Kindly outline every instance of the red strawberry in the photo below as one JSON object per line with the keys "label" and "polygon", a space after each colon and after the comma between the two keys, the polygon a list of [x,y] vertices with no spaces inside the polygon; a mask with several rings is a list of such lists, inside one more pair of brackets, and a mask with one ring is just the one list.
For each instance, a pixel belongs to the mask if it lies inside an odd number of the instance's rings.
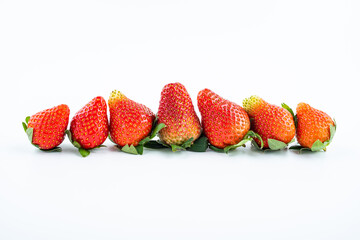
{"label": "red strawberry", "polygon": [[[283,107],[281,107],[268,103],[261,98],[257,96],[251,96],[250,98],[244,99],[243,106],[246,111],[251,119],[251,129],[260,135],[264,142],[264,148],[271,148],[272,150],[276,150],[287,147],[285,146],[292,141],[295,135],[295,127],[294,118],[290,111],[293,111],[284,104],[283,103]],[[255,140],[259,145],[259,142],[256,138]]]}
{"label": "red strawberry", "polygon": [[157,112],[158,123],[166,124],[164,128],[160,130],[158,135],[161,141],[166,144],[172,146],[174,151],[175,150],[174,146],[184,146],[179,149],[188,147],[201,135],[201,125],[198,116],[197,116],[190,96],[183,85],[179,83],[171,83],[166,85],[165,85],[161,93],[161,98],[158,113]]}
{"label": "red strawberry", "polygon": [[328,114],[322,111],[316,109],[305,103],[299,103],[296,110],[297,114],[297,124],[296,137],[298,142],[301,146],[305,148],[309,148],[314,151],[325,150],[330,143],[335,132],[336,127],[335,123]]}
{"label": "red strawberry", "polygon": [[30,141],[34,145],[40,149],[44,150],[48,150],[52,149],[61,150],[61,148],[55,148],[63,142],[65,134],[69,119],[70,110],[67,105],[62,104],[58,106],[48,109],[41,111],[30,117],[26,117],[26,123],[23,122],[24,129],[28,135]]}
{"label": "red strawberry", "polygon": [[141,140],[147,137],[151,132],[153,124],[155,117],[153,113],[149,108],[142,104],[140,104],[128,98],[119,91],[114,90],[111,94],[108,101],[110,112],[110,136],[113,142],[117,144],[118,146],[123,147],[127,145],[130,146],[137,146]]}
{"label": "red strawberry", "polygon": [[250,129],[250,121],[248,116],[244,109],[239,105],[225,99],[208,89],[204,89],[199,92],[197,97],[198,105],[201,115],[201,121],[204,131],[205,136],[207,137],[211,145],[222,149],[229,146],[237,144],[243,139]]}
{"label": "red strawberry", "polygon": [[71,135],[69,135],[70,140],[74,145],[74,146],[78,147],[80,152],[83,156],[87,156],[90,152],[85,149],[90,149],[101,146],[102,143],[107,139],[108,135],[108,128],[107,107],[106,102],[103,97],[98,96],[93,99],[76,113],[72,119],[70,125],[70,129]]}

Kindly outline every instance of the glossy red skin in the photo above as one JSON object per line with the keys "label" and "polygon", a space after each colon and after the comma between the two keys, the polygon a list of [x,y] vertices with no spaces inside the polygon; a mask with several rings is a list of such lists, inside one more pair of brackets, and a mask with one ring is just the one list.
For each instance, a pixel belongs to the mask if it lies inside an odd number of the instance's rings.
{"label": "glossy red skin", "polygon": [[103,97],[99,96],[93,99],[76,113],[72,119],[70,125],[70,131],[72,135],[72,139],[80,144],[81,147],[85,149],[91,149],[100,145],[107,139],[108,135],[108,125],[107,110],[107,106],[106,102]]}
{"label": "glossy red skin", "polygon": [[[274,139],[285,143],[289,143],[295,136],[295,125],[293,117],[289,111],[281,107],[274,105],[268,103],[264,101],[264,103],[253,110],[251,121],[251,129],[260,135],[263,141],[265,149],[269,147],[268,143],[268,139]],[[256,143],[260,146],[261,142],[255,138]]]}
{"label": "glossy red skin", "polygon": [[141,140],[148,136],[151,132],[153,123],[155,116],[153,112],[149,108],[142,104],[138,103],[123,96],[123,98],[110,98],[108,102],[110,111],[110,135],[112,140],[118,145],[122,147],[126,145],[130,145],[137,146]]}
{"label": "glossy red skin", "polygon": [[240,105],[225,99],[208,89],[204,89],[198,93],[197,102],[198,100],[198,105],[201,115],[201,121],[204,133],[212,145],[218,148],[222,148],[239,143],[250,129],[250,121],[248,115]]}
{"label": "glossy red skin", "polygon": [[311,148],[314,142],[318,140],[324,142],[330,139],[330,125],[334,125],[334,123],[330,116],[324,112],[316,109],[305,103],[299,103],[296,110],[297,114],[297,124],[296,135],[298,143],[303,147]]}
{"label": "glossy red skin", "polygon": [[163,123],[167,126],[159,131],[158,135],[160,140],[167,144],[172,145],[170,144],[181,145],[192,137],[194,141],[201,135],[201,126],[200,121],[195,111],[191,98],[183,84],[177,83],[171,83],[166,85],[165,85],[161,93],[161,98],[157,115],[158,123]]}
{"label": "glossy red skin", "polygon": [[70,110],[68,106],[64,104],[48,109],[42,111],[35,114],[30,117],[28,124],[28,128],[33,128],[33,134],[32,143],[38,146],[40,149],[47,150],[55,148],[63,142],[65,136],[65,132],[69,121]]}

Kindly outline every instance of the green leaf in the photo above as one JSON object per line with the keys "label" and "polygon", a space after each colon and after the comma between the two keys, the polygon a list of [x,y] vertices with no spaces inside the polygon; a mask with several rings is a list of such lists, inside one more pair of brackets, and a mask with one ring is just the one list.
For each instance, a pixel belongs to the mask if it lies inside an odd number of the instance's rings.
{"label": "green leaf", "polygon": [[209,147],[211,149],[216,152],[223,153],[225,153],[224,149],[221,149],[214,146],[210,144]]}
{"label": "green leaf", "polygon": [[281,141],[280,141],[273,139],[268,139],[268,144],[270,149],[276,151],[274,150],[279,150],[287,148],[287,144]]}
{"label": "green leaf", "polygon": [[294,145],[288,148],[291,150],[295,150],[300,152],[298,153],[302,153],[304,151],[311,151],[311,149],[309,148],[303,147],[300,145]]}
{"label": "green leaf", "polygon": [[142,155],[143,153],[143,145],[139,145],[135,147],[139,155]]}
{"label": "green leaf", "polygon": [[168,148],[171,148],[171,146],[165,143],[160,140],[158,140],[159,143]]}
{"label": "green leaf", "polygon": [[81,146],[77,141],[73,141],[72,143],[75,147],[80,149],[81,147]]}
{"label": "green leaf", "polygon": [[287,104],[283,103],[280,105],[285,109],[289,111],[293,117],[294,122],[296,129],[297,127],[297,117],[294,113],[294,112]]}
{"label": "green leaf", "polygon": [[33,128],[27,128],[26,131],[26,133],[31,144],[34,144],[32,143],[33,133]]}
{"label": "green leaf", "polygon": [[188,151],[199,152],[205,152],[207,149],[209,144],[208,143],[208,138],[206,136],[202,136],[196,140],[189,148],[187,148]]}
{"label": "green leaf", "polygon": [[311,151],[318,151],[322,150],[326,147],[320,140],[316,140],[313,144],[311,148]]}
{"label": "green leaf", "polygon": [[191,138],[184,142],[181,146],[181,147],[185,149],[190,147],[192,144],[194,139],[192,136]]}
{"label": "green leaf", "polygon": [[28,124],[29,120],[30,120],[30,116],[27,116],[25,119],[26,124]]}
{"label": "green leaf", "polygon": [[337,129],[336,123],[334,118],[334,124],[336,125],[330,125],[330,136],[329,145],[331,143],[336,132],[336,127]]}
{"label": "green leaf", "polygon": [[150,139],[153,139],[156,135],[162,128],[166,127],[167,126],[163,123],[159,123],[161,124],[157,124],[156,126],[152,131],[150,135]]}
{"label": "green leaf", "polygon": [[245,138],[238,143],[233,145],[228,146],[223,149],[225,153],[227,153],[231,150],[233,150],[239,147],[245,147],[245,144],[250,141],[252,141],[252,138],[248,137],[250,138]]}
{"label": "green leaf", "polygon": [[143,139],[139,142],[139,145],[143,145],[151,140],[151,139],[149,136]]}
{"label": "green leaf", "polygon": [[153,129],[150,135],[143,139],[139,142],[139,145],[143,145],[150,141],[150,140],[154,138],[159,131],[166,126],[165,124],[161,123],[159,124],[157,124]]}
{"label": "green leaf", "polygon": [[[192,137],[186,141],[181,145],[171,144],[170,146],[173,152],[175,152],[181,150],[185,150],[191,146],[193,141],[193,138]],[[167,145],[165,144],[164,144],[165,146]]]}
{"label": "green leaf", "polygon": [[179,150],[184,150],[186,149],[181,146],[173,144],[170,145],[173,152],[175,152]]}
{"label": "green leaf", "polygon": [[121,150],[123,150],[121,151],[132,154],[137,155],[139,154],[136,148],[132,145],[129,146],[128,144],[121,148]]}
{"label": "green leaf", "polygon": [[87,157],[90,153],[90,151],[86,149],[80,147],[79,149],[78,147],[78,150],[82,157]]}
{"label": "green leaf", "polygon": [[71,143],[73,142],[72,137],[72,135],[70,131],[69,130],[65,130],[65,132],[68,138]]}
{"label": "green leaf", "polygon": [[116,144],[112,139],[110,135],[110,132],[108,135],[109,140],[113,143]]}
{"label": "green leaf", "polygon": [[[256,138],[260,140],[262,146],[263,146],[263,141],[260,135],[256,133],[255,132],[250,130],[247,133],[244,137],[239,143],[225,147],[224,149],[220,149],[215,147],[211,145],[209,147],[213,150],[219,152],[223,152],[227,153],[231,150],[233,150],[239,147],[245,147],[245,144],[250,141],[254,142],[254,138]],[[258,147],[258,149],[261,149],[262,147]]]}
{"label": "green leaf", "polygon": [[260,147],[256,142],[255,140],[252,140],[251,145],[257,150],[261,151],[263,149],[261,148]]}
{"label": "green leaf", "polygon": [[26,123],[24,122],[22,122],[22,125],[25,132],[26,132],[27,128],[28,128]]}
{"label": "green leaf", "polygon": [[150,141],[145,143],[144,145],[146,148],[157,149],[168,148],[168,146],[166,146],[158,141],[152,140]]}
{"label": "green leaf", "polygon": [[293,111],[287,104],[283,103],[280,105],[285,109],[289,111],[295,120],[295,115]]}
{"label": "green leaf", "polygon": [[108,147],[105,145],[101,145],[103,144],[100,145],[94,148]]}
{"label": "green leaf", "polygon": [[73,146],[79,149],[82,148],[80,144],[76,141],[73,139],[72,134],[69,130],[66,130],[65,132],[69,140],[72,144]]}
{"label": "green leaf", "polygon": [[261,145],[262,146],[257,146],[261,149],[262,149],[264,145],[263,141],[260,135],[255,132],[251,130],[245,135],[244,139],[245,138],[251,137],[252,139],[257,138],[259,141],[260,139]]}

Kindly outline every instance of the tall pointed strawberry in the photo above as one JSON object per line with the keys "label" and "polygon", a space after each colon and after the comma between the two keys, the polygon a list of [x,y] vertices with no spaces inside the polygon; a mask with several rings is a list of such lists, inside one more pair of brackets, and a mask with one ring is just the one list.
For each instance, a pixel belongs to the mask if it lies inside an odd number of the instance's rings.
{"label": "tall pointed strawberry", "polygon": [[223,98],[209,89],[204,89],[199,92],[197,97],[198,105],[201,115],[201,121],[204,133],[208,139],[212,149],[216,151],[227,153],[230,149],[234,149],[240,146],[244,146],[247,141],[251,141],[253,137],[259,137],[253,132],[249,132],[250,128],[250,121],[248,115],[243,108],[239,105]]}
{"label": "tall pointed strawberry", "polygon": [[25,122],[22,123],[24,129],[27,134],[29,139],[32,144],[42,150],[61,151],[61,148],[57,146],[63,142],[65,134],[69,119],[70,110],[68,106],[64,104],[48,109],[44,110],[35,114],[30,117],[26,117]]}
{"label": "tall pointed strawberry", "polygon": [[122,151],[135,154],[142,154],[143,148],[144,139],[148,140],[147,136],[148,137],[151,133],[155,116],[149,108],[142,104],[136,102],[128,98],[123,94],[120,91],[114,90],[111,94],[108,101],[110,112],[110,139],[120,147]]}
{"label": "tall pointed strawberry", "polygon": [[313,151],[318,151],[322,150],[326,151],[326,147],[329,145],[333,138],[336,130],[336,123],[332,120],[330,116],[324,112],[316,109],[305,103],[299,103],[296,110],[297,124],[296,135],[297,141],[301,147],[295,146],[290,148],[294,149],[298,149],[302,150],[305,149]]}
{"label": "tall pointed strawberry", "polygon": [[[293,112],[286,104],[282,104],[282,107],[267,103],[266,101],[261,98],[257,96],[251,96],[250,98],[244,99],[243,104],[244,108],[248,114],[251,120],[251,129],[260,135],[264,142],[264,148],[266,149],[277,150],[281,149],[286,148],[288,143],[292,141],[295,135],[295,126]],[[256,138],[255,140],[259,145],[259,142]]]}
{"label": "tall pointed strawberry", "polygon": [[70,131],[67,130],[67,132],[69,139],[75,147],[77,147],[81,155],[84,157],[88,156],[90,154],[89,150],[95,148],[100,147],[108,137],[108,125],[107,110],[107,106],[106,102],[103,97],[99,96],[94,98],[82,108],[78,111],[72,119],[70,125]]}
{"label": "tall pointed strawberry", "polygon": [[198,116],[197,116],[191,99],[185,87],[179,83],[171,83],[166,85],[165,85],[161,93],[161,99],[157,115],[158,123],[162,123],[166,125],[158,134],[161,141],[165,144],[169,146],[175,151],[181,149],[185,149],[191,146],[194,141],[199,138],[201,131],[201,125]]}

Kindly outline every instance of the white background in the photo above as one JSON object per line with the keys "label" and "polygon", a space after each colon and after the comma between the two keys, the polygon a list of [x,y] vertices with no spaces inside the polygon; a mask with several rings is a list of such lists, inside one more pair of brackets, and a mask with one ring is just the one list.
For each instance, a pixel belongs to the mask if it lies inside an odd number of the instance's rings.
{"label": "white background", "polygon": [[[360,239],[360,170],[358,143],[358,87],[356,83],[360,78],[360,1],[318,1],[320,0],[298,1],[136,1],[0,1],[0,7],[1,152],[0,161],[0,239],[266,239]],[[99,95],[107,99],[112,89],[118,89],[130,98],[147,105],[156,113],[162,88],[165,84],[178,81],[186,86],[196,105],[196,94],[203,88],[209,88],[224,97],[240,104],[245,97],[256,94],[273,104],[285,102],[295,109],[297,103],[303,101],[328,113],[337,120],[338,130],[333,142],[326,153],[297,154],[290,151],[259,153],[249,147],[236,150],[228,155],[212,152],[200,153],[145,150],[144,155],[136,156],[118,152],[111,142],[105,141],[108,148],[96,150],[88,158],[82,159],[66,138],[62,145],[63,153],[44,153],[30,145],[20,123],[26,116],[62,103],[70,105],[71,116],[94,97]]]}

